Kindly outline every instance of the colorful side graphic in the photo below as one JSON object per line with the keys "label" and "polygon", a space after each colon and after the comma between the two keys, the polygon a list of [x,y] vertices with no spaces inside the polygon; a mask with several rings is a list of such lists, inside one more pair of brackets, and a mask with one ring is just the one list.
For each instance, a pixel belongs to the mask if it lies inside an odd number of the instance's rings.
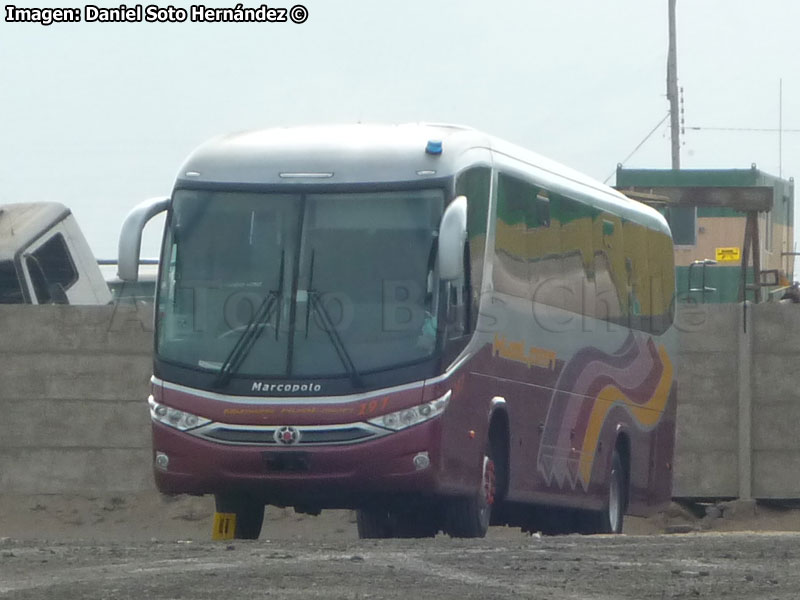
{"label": "colorful side graphic", "polygon": [[654,428],[660,420],[668,400],[673,380],[673,366],[663,345],[658,348],[651,338],[630,334],[618,352],[609,355],[593,347],[578,352],[563,370],[552,396],[538,455],[538,469],[547,483],[575,489],[579,483],[584,490],[588,490],[600,435],[607,417],[613,408],[620,407],[627,411],[634,425],[644,431]]}

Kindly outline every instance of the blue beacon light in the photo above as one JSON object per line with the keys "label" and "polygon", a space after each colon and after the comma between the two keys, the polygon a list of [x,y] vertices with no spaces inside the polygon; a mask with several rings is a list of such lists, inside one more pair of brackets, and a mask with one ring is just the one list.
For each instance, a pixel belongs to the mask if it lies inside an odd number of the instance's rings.
{"label": "blue beacon light", "polygon": [[442,155],[442,140],[429,140],[426,147],[425,152],[432,155]]}

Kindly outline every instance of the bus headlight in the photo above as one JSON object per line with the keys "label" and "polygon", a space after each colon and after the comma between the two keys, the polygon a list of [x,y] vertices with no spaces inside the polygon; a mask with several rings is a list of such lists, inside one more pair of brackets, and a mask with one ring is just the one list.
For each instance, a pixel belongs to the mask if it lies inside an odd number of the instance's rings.
{"label": "bus headlight", "polygon": [[441,397],[428,403],[394,412],[367,421],[371,424],[396,431],[430,420],[444,412],[451,395],[451,391],[449,391]]}
{"label": "bus headlight", "polygon": [[210,423],[211,421],[193,414],[157,403],[151,394],[148,399],[152,419],[166,425],[177,429],[181,431],[185,431]]}

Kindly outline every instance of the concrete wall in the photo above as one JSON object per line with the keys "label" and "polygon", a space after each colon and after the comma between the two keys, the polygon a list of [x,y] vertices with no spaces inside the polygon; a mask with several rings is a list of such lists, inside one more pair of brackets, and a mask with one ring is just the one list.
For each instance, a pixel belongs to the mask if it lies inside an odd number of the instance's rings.
{"label": "concrete wall", "polygon": [[754,315],[752,345],[753,351],[752,388],[753,404],[752,437],[753,455],[752,459],[753,497],[800,497],[800,306],[789,304],[760,305]]}
{"label": "concrete wall", "polygon": [[696,309],[680,311],[676,321],[679,326],[678,399],[676,445],[674,468],[673,493],[677,496],[738,496],[737,426],[738,381],[736,375],[738,368],[738,305],[703,305]]}
{"label": "concrete wall", "polygon": [[800,498],[800,324],[800,306],[789,304],[765,304],[745,307],[740,304],[682,307],[679,312],[680,337],[678,426],[675,465],[674,496],[681,497]]}
{"label": "concrete wall", "polygon": [[[146,401],[151,370],[152,312],[139,307],[0,306],[0,491],[7,493],[115,493],[152,489],[149,416]],[[680,331],[678,430],[675,463],[674,495],[678,497],[711,498],[731,497],[800,498],[800,306],[772,304],[748,307],[748,333],[744,331],[743,305],[681,306],[676,323]]]}
{"label": "concrete wall", "polygon": [[0,491],[5,493],[126,492],[153,488],[150,466],[149,412],[146,402],[151,371],[152,327],[152,309],[108,306],[96,307],[58,306],[0,306]]}

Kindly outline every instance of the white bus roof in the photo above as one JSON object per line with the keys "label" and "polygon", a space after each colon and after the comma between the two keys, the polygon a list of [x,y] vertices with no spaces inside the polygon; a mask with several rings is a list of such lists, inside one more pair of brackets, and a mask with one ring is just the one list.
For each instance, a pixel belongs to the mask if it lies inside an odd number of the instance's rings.
{"label": "white bus roof", "polygon": [[14,258],[15,254],[29,245],[55,224],[63,220],[72,213],[64,204],[53,202],[38,202],[36,203],[20,203],[0,205],[0,260],[10,260]]}
{"label": "white bus roof", "polygon": [[[667,223],[658,212],[575,170],[523,148],[473,129],[457,125],[423,124],[384,125],[361,124],[288,127],[236,133],[215,138],[204,144],[189,156],[179,172],[178,185],[202,185],[206,183],[274,185],[296,185],[422,182],[426,178],[450,176],[482,159],[489,165],[500,155],[523,163],[536,172],[539,179],[555,187],[553,191],[575,195],[659,230],[668,231]],[[426,150],[431,142],[441,142],[441,154],[431,153]]]}

